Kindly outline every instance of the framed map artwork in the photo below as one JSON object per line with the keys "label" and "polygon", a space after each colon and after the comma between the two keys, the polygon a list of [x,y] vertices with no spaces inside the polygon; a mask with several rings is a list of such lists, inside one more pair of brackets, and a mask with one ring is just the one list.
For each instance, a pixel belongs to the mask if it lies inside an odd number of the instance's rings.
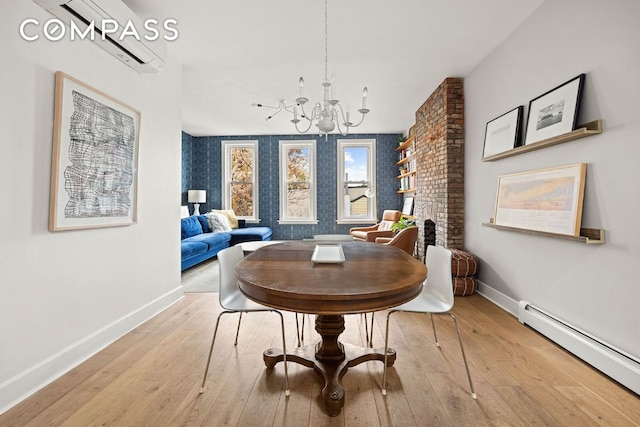
{"label": "framed map artwork", "polygon": [[137,222],[137,183],[140,112],[108,95],[58,70],[55,76],[54,120],[49,224],[49,231],[129,225]]}
{"label": "framed map artwork", "polygon": [[580,233],[586,171],[586,164],[581,163],[572,165],[550,168],[501,176],[499,177],[494,216],[494,223],[498,225],[576,236]]}

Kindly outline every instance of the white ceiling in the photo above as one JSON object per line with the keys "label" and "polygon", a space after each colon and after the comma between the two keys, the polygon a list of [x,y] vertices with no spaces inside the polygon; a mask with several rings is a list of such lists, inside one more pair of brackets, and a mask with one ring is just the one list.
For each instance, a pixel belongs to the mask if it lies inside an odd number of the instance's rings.
{"label": "white ceiling", "polygon": [[[236,135],[291,134],[295,132],[289,116],[283,112],[267,122],[265,118],[271,111],[250,106],[254,102],[276,106],[280,97],[292,104],[298,93],[298,78],[305,78],[305,95],[313,102],[321,100],[324,71],[324,2],[320,0],[246,0],[224,1],[200,0],[125,0],[126,4],[142,18],[178,19],[179,40],[168,43],[170,54],[183,64],[183,89],[182,112],[183,130],[192,135]],[[415,112],[437,86],[447,77],[465,77],[541,4],[543,0],[328,0],[328,72],[336,75],[336,97],[353,111],[360,107],[362,88],[367,85],[369,92],[367,107],[371,110],[362,126],[353,130],[359,133],[405,132],[413,123]]]}

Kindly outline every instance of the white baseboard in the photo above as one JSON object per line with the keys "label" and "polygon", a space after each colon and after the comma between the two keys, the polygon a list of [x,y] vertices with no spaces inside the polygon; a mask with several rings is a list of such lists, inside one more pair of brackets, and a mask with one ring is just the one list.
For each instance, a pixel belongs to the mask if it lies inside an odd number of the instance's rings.
{"label": "white baseboard", "polygon": [[516,317],[518,316],[518,301],[515,300],[498,291],[486,284],[478,280],[476,292],[478,293],[504,310],[508,312]]}
{"label": "white baseboard", "polygon": [[35,365],[11,378],[0,385],[0,415],[20,402],[91,357],[130,331],[183,298],[183,288],[180,286],[175,289],[163,295],[84,338]]}
{"label": "white baseboard", "polygon": [[485,283],[478,281],[477,292],[487,299],[506,311],[518,318],[520,322],[529,326],[610,377],[636,393],[640,393],[640,362],[634,357],[625,353],[609,344],[578,329],[548,313],[540,315],[527,314],[525,308],[530,305],[525,302],[517,301],[503,294]]}

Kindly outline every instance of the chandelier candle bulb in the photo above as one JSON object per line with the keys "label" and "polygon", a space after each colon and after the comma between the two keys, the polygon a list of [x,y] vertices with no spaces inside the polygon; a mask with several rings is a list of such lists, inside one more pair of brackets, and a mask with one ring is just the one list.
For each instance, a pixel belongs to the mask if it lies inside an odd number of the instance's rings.
{"label": "chandelier candle bulb", "polygon": [[368,93],[368,91],[367,87],[364,87],[362,94],[362,109],[366,109],[366,105]]}

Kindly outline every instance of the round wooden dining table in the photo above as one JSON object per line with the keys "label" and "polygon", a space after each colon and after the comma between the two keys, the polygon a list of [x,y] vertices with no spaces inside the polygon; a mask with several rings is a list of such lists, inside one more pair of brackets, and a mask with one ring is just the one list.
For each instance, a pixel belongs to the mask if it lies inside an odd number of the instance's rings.
{"label": "round wooden dining table", "polygon": [[[367,348],[340,342],[339,337],[344,330],[344,314],[365,313],[392,308],[411,300],[420,294],[427,272],[426,266],[400,249],[376,243],[360,242],[335,242],[289,241],[261,248],[247,256],[237,264],[235,269],[240,289],[248,298],[267,306],[282,310],[316,315],[315,328],[321,338],[317,343],[288,352],[285,359],[312,368],[325,379],[322,394],[328,415],[337,416],[344,405],[344,390],[340,381],[349,368],[370,360],[384,361],[384,348]],[[338,245],[345,258],[337,260],[318,258],[316,263],[311,261],[316,246],[327,246],[319,249],[337,250]],[[271,348],[264,352],[263,358],[268,369],[284,359],[282,350]],[[388,367],[394,364],[397,353],[389,348],[387,359]]]}

